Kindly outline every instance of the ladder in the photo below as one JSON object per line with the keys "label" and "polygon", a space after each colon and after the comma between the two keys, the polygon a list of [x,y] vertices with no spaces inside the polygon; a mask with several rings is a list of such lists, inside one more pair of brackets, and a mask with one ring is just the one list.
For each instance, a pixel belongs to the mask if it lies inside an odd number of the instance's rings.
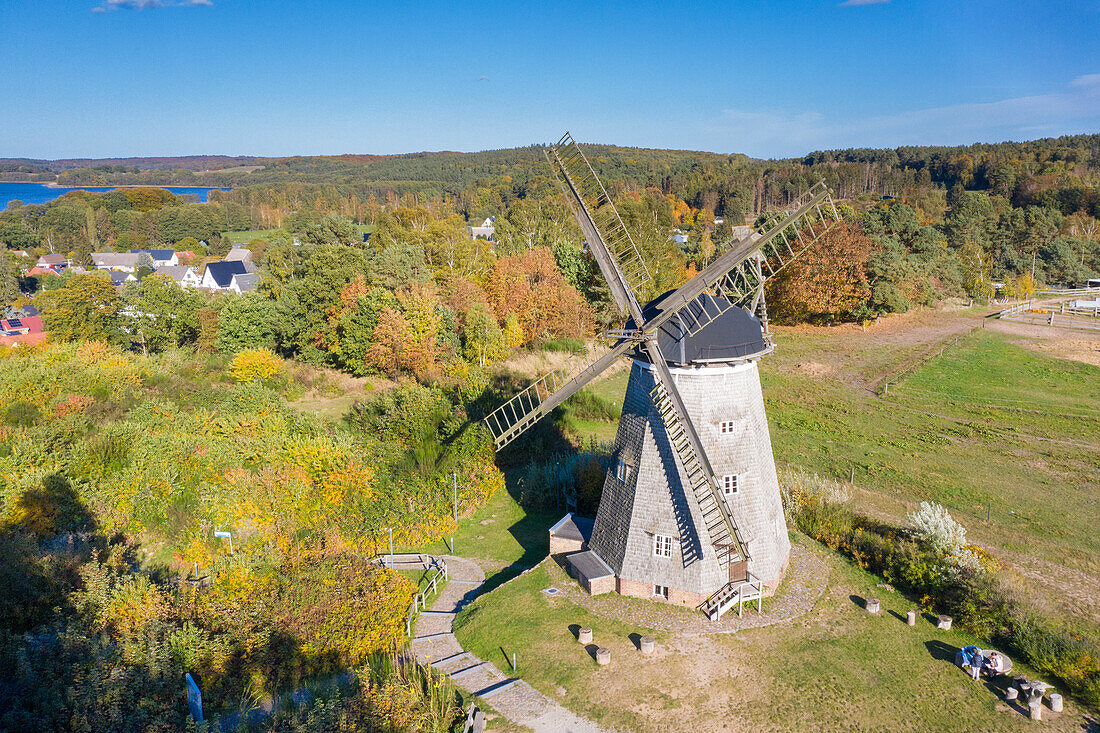
{"label": "ladder", "polygon": [[736,548],[745,546],[730,512],[720,494],[716,478],[705,469],[686,434],[683,424],[662,382],[658,380],[650,394],[656,409],[664,424],[669,441],[679,458],[703,517],[703,521],[711,541],[716,547],[720,567],[726,571],[732,563],[744,560]]}
{"label": "ladder", "polygon": [[605,247],[612,255],[627,285],[636,295],[644,292],[644,287],[652,279],[638,249],[618,214],[606,190],[577,144],[568,132],[557,143],[549,147],[551,164],[577,193],[604,241]]}

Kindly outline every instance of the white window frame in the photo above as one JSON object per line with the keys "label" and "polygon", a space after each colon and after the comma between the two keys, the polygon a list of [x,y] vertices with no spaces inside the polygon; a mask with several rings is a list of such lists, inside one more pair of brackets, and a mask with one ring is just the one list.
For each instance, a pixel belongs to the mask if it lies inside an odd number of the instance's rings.
{"label": "white window frame", "polygon": [[673,537],[659,534],[654,534],[654,540],[653,553],[655,557],[666,558],[672,558]]}
{"label": "white window frame", "polygon": [[631,465],[620,459],[616,468],[616,475],[617,479],[625,483],[630,480],[630,473]]}
{"label": "white window frame", "polygon": [[656,584],[655,583],[653,592],[653,596],[662,598],[665,600],[669,600],[669,590],[668,586],[664,586]]}
{"label": "white window frame", "polygon": [[727,474],[722,476],[722,482],[723,496],[728,498],[739,492],[743,482],[743,474]]}
{"label": "white window frame", "polygon": [[733,434],[735,430],[735,426],[736,424],[734,420],[725,420],[720,422],[720,434],[725,435]]}

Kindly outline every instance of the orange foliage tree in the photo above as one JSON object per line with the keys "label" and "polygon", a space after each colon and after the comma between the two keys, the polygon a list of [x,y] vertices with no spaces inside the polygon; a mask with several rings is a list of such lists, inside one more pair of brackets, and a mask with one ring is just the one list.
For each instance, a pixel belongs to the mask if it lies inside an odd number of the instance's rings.
{"label": "orange foliage tree", "polygon": [[527,342],[547,336],[582,338],[591,331],[593,320],[591,311],[579,292],[571,286],[561,273],[549,248],[536,248],[527,252],[498,259],[486,280],[485,289],[491,306],[500,323],[504,325],[509,315],[515,314]]}
{"label": "orange foliage tree", "polygon": [[866,273],[866,266],[871,246],[870,240],[862,228],[842,221],[822,239],[793,261],[775,278],[769,281],[766,292],[769,311],[776,320],[788,323],[808,321],[825,321],[848,317],[866,301],[871,292]]}

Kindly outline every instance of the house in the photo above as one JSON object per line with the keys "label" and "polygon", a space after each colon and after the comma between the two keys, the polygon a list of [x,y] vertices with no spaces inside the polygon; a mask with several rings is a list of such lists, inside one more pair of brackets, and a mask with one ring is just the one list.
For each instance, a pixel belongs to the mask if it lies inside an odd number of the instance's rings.
{"label": "house", "polygon": [[679,231],[680,230],[675,230],[671,237],[672,241],[680,245],[686,245],[688,241],[688,235]]}
{"label": "house", "polygon": [[25,258],[29,257],[29,253],[25,250],[11,250],[12,255],[20,256]]}
{"label": "house", "polygon": [[495,233],[495,216],[485,219],[480,226],[467,227],[471,237],[475,239],[479,237],[491,240]]}
{"label": "house", "polygon": [[137,250],[132,254],[148,254],[152,260],[154,268],[178,265],[179,261],[175,251],[167,249],[158,249],[154,250]]}
{"label": "house", "polygon": [[20,336],[32,334],[42,333],[44,329],[43,324],[43,319],[39,316],[28,316],[19,318],[0,319],[0,336]]}
{"label": "house", "polygon": [[226,261],[232,261],[251,262],[252,258],[252,254],[249,249],[238,247],[233,247],[226,255],[223,259]]}
{"label": "house", "polygon": [[48,275],[51,276],[58,277],[59,273],[52,269],[37,266],[29,269],[26,273],[28,277],[39,277]]}
{"label": "house", "polygon": [[259,273],[253,272],[249,272],[242,274],[234,274],[231,280],[229,289],[239,294],[254,291],[258,286],[260,279]]}
{"label": "house", "polygon": [[753,227],[746,225],[730,226],[732,236],[738,239],[743,239],[751,236],[754,232]]}
{"label": "house", "polygon": [[248,271],[245,261],[224,261],[209,262],[204,272],[199,287],[211,290],[226,290],[231,289],[234,275],[245,275]]}
{"label": "house", "polygon": [[101,270],[106,270],[130,273],[134,272],[139,266],[139,253],[133,252],[128,253],[92,253],[91,256],[94,267]]}
{"label": "house", "polygon": [[156,268],[154,274],[167,276],[172,279],[183,288],[198,288],[201,284],[201,279],[197,272],[192,268],[184,265],[169,265]]}
{"label": "house", "polygon": [[60,271],[69,265],[69,261],[63,255],[57,254],[42,255],[36,263],[38,267],[51,269],[55,271]]}
{"label": "house", "polygon": [[112,283],[116,289],[120,289],[124,285],[129,282],[135,282],[139,280],[132,272],[118,271],[112,270],[109,274]]}

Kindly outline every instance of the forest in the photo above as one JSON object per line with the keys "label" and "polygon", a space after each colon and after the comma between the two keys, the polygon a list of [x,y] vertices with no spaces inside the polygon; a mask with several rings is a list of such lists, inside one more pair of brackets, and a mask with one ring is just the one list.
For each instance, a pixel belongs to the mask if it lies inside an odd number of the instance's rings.
{"label": "forest", "polygon": [[[390,656],[405,644],[404,616],[414,589],[408,579],[366,561],[389,540],[411,548],[453,532],[448,489],[452,471],[465,477],[458,508],[467,517],[505,485],[479,418],[519,381],[503,364],[513,355],[571,350],[621,318],[538,146],[485,152],[263,159],[208,157],[98,161],[0,161],[0,178],[80,185],[138,185],[103,193],[72,191],[43,206],[11,202],[0,214],[0,297],[9,313],[33,304],[44,317],[49,344],[0,351],[0,569],[7,592],[0,603],[0,729],[176,730],[187,711],[177,683],[185,670],[199,678],[216,714],[248,728],[241,712],[274,707],[278,697],[316,680],[341,680],[336,701],[313,712],[336,729],[445,730],[458,713],[453,695],[437,705],[437,678]],[[785,209],[822,177],[833,191],[844,222],[767,285],[770,317],[783,323],[858,321],[941,302],[1028,296],[1039,287],[1075,285],[1100,273],[1100,134],[967,147],[818,151],[799,159],[765,161],[717,153],[584,146],[653,276],[639,299],[650,299],[687,281],[768,212]],[[90,266],[92,252],[174,248],[194,267],[222,258],[234,244],[247,247],[262,279],[257,290],[243,295],[188,290],[147,267],[121,289]],[[337,373],[387,384],[331,421],[290,406],[305,393],[325,392]],[[604,455],[574,450],[564,470],[574,472],[589,504],[597,502]],[[528,440],[532,465],[563,449],[561,431],[540,425]],[[204,204],[155,186],[172,184],[228,187]],[[43,254],[64,254],[75,265],[60,274],[29,270]],[[307,730],[318,726],[277,712],[264,730]],[[472,237],[468,228],[495,216],[493,240]],[[234,529],[235,552],[212,532],[228,527]],[[608,411],[593,394],[575,410]]]}

